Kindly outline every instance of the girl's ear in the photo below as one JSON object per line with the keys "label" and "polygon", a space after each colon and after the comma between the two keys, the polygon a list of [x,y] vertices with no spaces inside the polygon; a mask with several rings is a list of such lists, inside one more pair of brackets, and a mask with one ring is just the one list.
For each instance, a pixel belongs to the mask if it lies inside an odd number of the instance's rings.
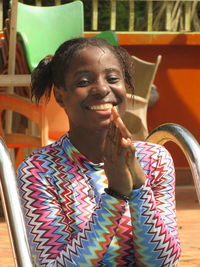
{"label": "girl's ear", "polygon": [[58,104],[63,108],[64,108],[63,95],[63,89],[61,88],[57,88],[59,87],[54,86],[53,90],[55,98]]}

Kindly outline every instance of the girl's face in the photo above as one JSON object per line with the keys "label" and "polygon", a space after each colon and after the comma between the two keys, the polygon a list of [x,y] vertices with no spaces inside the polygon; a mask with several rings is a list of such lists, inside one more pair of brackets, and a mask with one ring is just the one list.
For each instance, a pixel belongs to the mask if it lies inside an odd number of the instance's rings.
{"label": "girl's face", "polygon": [[96,129],[107,128],[110,122],[111,110],[113,106],[117,106],[118,110],[121,115],[124,113],[126,105],[126,93],[124,77],[119,63],[115,56],[108,48],[101,48],[94,46],[87,46],[76,53],[70,64],[68,72],[65,77],[65,89],[59,89],[58,92],[62,101],[62,106],[65,110],[68,116],[70,124],[70,129],[85,128]]}

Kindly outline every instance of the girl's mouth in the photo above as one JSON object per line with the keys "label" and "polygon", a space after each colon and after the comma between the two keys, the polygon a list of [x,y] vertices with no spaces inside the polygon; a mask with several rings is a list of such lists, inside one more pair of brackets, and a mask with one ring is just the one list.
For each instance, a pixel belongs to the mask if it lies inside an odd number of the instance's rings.
{"label": "girl's mouth", "polygon": [[95,105],[88,106],[89,111],[90,110],[99,111],[107,111],[112,109],[113,105],[112,103],[107,103],[103,104]]}

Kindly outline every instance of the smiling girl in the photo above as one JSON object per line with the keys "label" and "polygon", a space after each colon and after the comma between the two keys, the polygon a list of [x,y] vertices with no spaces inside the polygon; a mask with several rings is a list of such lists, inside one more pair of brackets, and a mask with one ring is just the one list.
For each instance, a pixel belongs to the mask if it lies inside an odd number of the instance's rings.
{"label": "smiling girl", "polygon": [[44,94],[50,96],[52,88],[57,102],[66,112],[69,119],[70,129],[68,133],[55,142],[32,153],[21,165],[19,169],[18,181],[28,236],[35,266],[138,266],[176,266],[180,255],[180,245],[177,232],[174,192],[175,181],[173,161],[167,150],[162,146],[150,143],[138,141],[133,141],[121,118],[126,110],[126,88],[129,87],[134,92],[132,72],[133,67],[131,56],[123,49],[119,47],[114,47],[101,38],[92,37],[90,38],[79,38],[67,41],[60,46],[54,56],[49,56],[43,59],[32,74],[32,93],[38,102]]}

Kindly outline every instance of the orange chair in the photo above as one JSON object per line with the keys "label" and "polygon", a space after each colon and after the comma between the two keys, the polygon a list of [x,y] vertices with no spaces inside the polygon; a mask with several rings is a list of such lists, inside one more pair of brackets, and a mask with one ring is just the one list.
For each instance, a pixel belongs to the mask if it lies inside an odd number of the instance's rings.
{"label": "orange chair", "polygon": [[63,108],[60,107],[58,103],[57,103],[53,94],[52,94],[50,99],[47,105],[46,106],[46,115],[48,123],[49,135],[48,134],[49,140],[49,142],[52,141],[56,140],[66,133],[69,129],[69,126],[68,117]]}
{"label": "orange chair", "polygon": [[[14,158],[13,159],[15,162],[15,167],[17,168],[19,164],[24,158],[26,156],[26,148],[34,149],[48,144],[48,124],[45,112],[45,105],[36,104],[32,103],[26,98],[17,95],[11,94],[0,94],[0,135],[4,140],[8,148],[13,149],[15,153],[12,153]],[[37,132],[35,127],[29,134],[29,129],[24,128],[24,131],[16,132],[7,133],[4,129],[5,119],[5,115],[4,111],[8,111],[9,110],[18,113],[28,119],[27,122],[33,122],[37,127]],[[31,151],[27,151],[28,155]]]}

